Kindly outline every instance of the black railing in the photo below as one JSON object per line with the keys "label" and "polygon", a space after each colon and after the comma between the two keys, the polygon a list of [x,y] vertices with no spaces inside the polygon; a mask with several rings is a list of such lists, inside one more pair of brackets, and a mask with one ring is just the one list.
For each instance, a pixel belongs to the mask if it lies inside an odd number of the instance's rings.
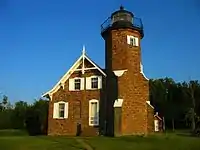
{"label": "black railing", "polygon": [[[107,29],[112,26],[113,22],[112,18],[110,16],[108,19],[104,21],[101,25],[101,32],[103,32]],[[140,18],[133,17],[132,21],[130,22],[134,25],[132,26],[138,29],[143,30],[143,26],[142,22]]]}

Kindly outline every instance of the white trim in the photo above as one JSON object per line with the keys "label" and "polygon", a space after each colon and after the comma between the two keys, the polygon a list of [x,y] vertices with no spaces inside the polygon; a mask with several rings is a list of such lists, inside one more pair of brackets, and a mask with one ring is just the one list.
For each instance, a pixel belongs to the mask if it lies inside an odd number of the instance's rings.
{"label": "white trim", "polygon": [[158,120],[154,120],[154,131],[157,132],[159,131],[159,121]]}
{"label": "white trim", "polygon": [[[92,67],[90,68],[84,68],[84,71],[88,70],[92,70],[97,69],[96,67]],[[81,69],[77,69],[74,71],[82,71],[82,67]]]}
{"label": "white trim", "polygon": [[84,90],[85,88],[85,78],[81,78],[80,89],[80,90]]}
{"label": "white trim", "polygon": [[140,63],[140,72],[146,80],[149,80],[145,75],[143,71],[143,66],[141,62]]}
{"label": "white trim", "polygon": [[130,44],[130,37],[131,36],[127,35],[127,44]]}
{"label": "white trim", "polygon": [[[90,81],[89,79],[90,85],[90,90],[95,90],[99,89],[99,87],[100,86],[99,83],[99,76],[93,75],[91,76],[90,77]],[[97,78],[97,83],[98,81],[97,86],[99,86],[96,88],[92,88],[92,78]]]}
{"label": "white trim", "polygon": [[86,90],[91,90],[91,77],[86,77]]}
{"label": "white trim", "polygon": [[[102,76],[97,75],[93,75],[89,77],[86,77],[86,90],[95,90],[102,89]],[[98,78],[98,88],[92,88],[92,78]]]}
{"label": "white trim", "polygon": [[[79,91],[84,90],[84,77],[76,77],[72,78],[69,78],[73,80],[73,85],[74,89],[70,90],[69,88],[69,91]],[[76,79],[80,79],[80,89],[75,89],[75,81]]]}
{"label": "white trim", "polygon": [[[99,101],[95,99],[93,99],[89,101],[89,126],[98,126],[99,124]],[[91,103],[93,103],[93,102],[97,103],[97,118],[96,119],[97,123],[96,124],[92,124],[91,121],[92,121],[90,115],[91,117]]]}
{"label": "white trim", "polygon": [[[53,119],[67,119],[68,117],[68,102],[60,101],[59,102],[55,102],[53,105]],[[65,105],[64,108],[64,117],[59,117],[59,104],[64,104]]]}
{"label": "white trim", "polygon": [[139,38],[137,37],[135,37],[135,46],[137,46],[138,48],[139,44]]}
{"label": "white trim", "polygon": [[122,107],[123,101],[123,99],[116,99],[114,103],[114,106],[112,107]]}
{"label": "white trim", "polygon": [[101,75],[102,73],[105,77],[106,75],[100,67],[96,64],[86,55],[85,54],[85,58],[97,69],[100,73],[101,71]]}
{"label": "white trim", "polygon": [[64,114],[64,118],[67,119],[68,117],[68,113],[69,107],[68,109],[69,105],[68,102],[65,102],[65,107]]}
{"label": "white trim", "polygon": [[119,77],[123,75],[125,71],[128,71],[126,70],[117,70],[113,71],[116,76]]}
{"label": "white trim", "polygon": [[154,108],[150,103],[150,101],[146,101],[147,104],[154,109]]}
{"label": "white trim", "polygon": [[69,91],[74,91],[75,87],[74,86],[74,80],[75,79],[71,78],[67,81],[69,81],[68,84],[69,84],[68,86],[69,90],[68,88]]}
{"label": "white trim", "polygon": [[[135,36],[129,35],[127,35],[127,44],[131,45],[132,46],[133,46],[138,47],[139,45],[139,38]],[[133,41],[136,41],[132,44],[134,45],[131,44],[131,39],[133,39]]]}
{"label": "white trim", "polygon": [[59,115],[58,112],[59,112],[58,108],[58,106],[59,108],[58,103],[54,103],[53,106],[53,119],[57,119]]}
{"label": "white trim", "polygon": [[[85,46],[83,46],[83,50],[82,54],[78,59],[72,66],[64,75],[57,83],[52,89],[47,92],[43,94],[42,93],[42,97],[45,97],[47,95],[51,95],[56,92],[59,88],[59,85],[60,83],[64,85],[64,84],[75,70],[78,68],[81,63],[81,61],[83,58],[84,56],[84,60],[86,59],[100,72],[105,76],[106,76],[106,75],[99,66],[94,63],[85,53]],[[51,98],[52,100],[52,95]]]}

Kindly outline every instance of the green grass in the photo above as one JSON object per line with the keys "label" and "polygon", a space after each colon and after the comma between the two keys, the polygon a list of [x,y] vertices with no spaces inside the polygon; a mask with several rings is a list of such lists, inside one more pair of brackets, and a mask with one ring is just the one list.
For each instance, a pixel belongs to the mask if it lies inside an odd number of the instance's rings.
{"label": "green grass", "polygon": [[29,134],[25,131],[13,129],[7,129],[5,130],[0,130],[0,137],[5,136],[24,136]]}
{"label": "green grass", "polygon": [[74,138],[60,137],[41,137],[19,136],[14,136],[12,137],[0,137],[0,149],[5,150],[76,150],[83,149],[83,148]]}
{"label": "green grass", "polygon": [[140,150],[199,150],[200,148],[200,138],[189,137],[183,136],[178,136],[173,134],[169,134],[167,135],[158,135],[146,137],[141,137],[137,136],[133,137],[128,137],[108,138],[102,137],[94,138],[90,138],[86,139],[86,142],[90,144],[95,150],[133,150],[131,149]]}
{"label": "green grass", "polygon": [[[191,137],[187,136],[176,135],[175,133],[170,133],[157,135],[153,135],[146,137],[133,136],[112,138],[106,137],[82,137],[78,138],[74,137],[57,137],[41,136],[33,137],[26,135],[21,134],[17,135],[16,134],[12,135],[14,131],[12,131],[12,134],[5,134],[4,136],[0,136],[0,149],[5,150],[84,150],[87,144],[92,148],[90,149],[99,150],[133,150],[131,149],[138,150],[200,150],[200,138]],[[0,134],[3,132],[0,130]],[[19,131],[15,131],[17,132],[19,133]]]}

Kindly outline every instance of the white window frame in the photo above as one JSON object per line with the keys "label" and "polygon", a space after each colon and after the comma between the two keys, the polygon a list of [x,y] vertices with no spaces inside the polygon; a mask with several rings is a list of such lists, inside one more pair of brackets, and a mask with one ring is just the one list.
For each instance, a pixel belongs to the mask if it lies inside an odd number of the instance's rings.
{"label": "white window frame", "polygon": [[[89,126],[98,126],[99,124],[99,101],[95,99],[93,99],[89,101]],[[97,103],[97,108],[96,117],[92,116],[91,115],[91,109],[92,103]],[[95,121],[96,121],[96,124],[90,122]]]}
{"label": "white window frame", "polygon": [[[86,78],[86,89],[89,90],[93,90],[102,89],[102,76],[94,75],[93,76],[87,77]],[[92,78],[98,78],[98,88],[92,88]]]}
{"label": "white window frame", "polygon": [[[95,76],[91,77],[91,82],[90,80],[91,84],[91,89],[98,89],[99,87],[99,77],[98,76]],[[97,82],[97,87],[92,87],[93,84],[93,80],[94,78]],[[96,79],[97,79],[98,80],[96,80]],[[96,84],[96,83],[95,82],[95,84]]]}
{"label": "white window frame", "polygon": [[[59,102],[55,102],[53,106],[53,119],[67,119],[68,117],[69,106],[68,102],[60,101]],[[60,117],[59,112],[60,114],[59,106],[60,104],[64,104],[64,117]]]}
{"label": "white window frame", "polygon": [[[132,46],[137,46],[135,47],[139,46],[139,41],[138,37],[127,35],[127,44],[128,44]],[[130,41],[133,40],[133,42]]]}
{"label": "white window frame", "polygon": [[[81,82],[81,78],[74,78],[74,90],[77,90],[75,91],[79,90],[78,91],[81,90]],[[78,89],[76,89],[76,84],[80,84],[80,88]],[[79,80],[80,82],[76,83],[76,80]]]}
{"label": "white window frame", "polygon": [[[70,78],[69,81],[69,91],[77,91],[84,90],[85,86],[84,88],[85,84],[85,78],[81,77],[76,77],[74,78]],[[75,80],[78,80],[76,79],[80,80],[80,89],[75,89]]]}
{"label": "white window frame", "polygon": [[[60,103],[58,103],[58,117],[60,118],[64,118],[65,116],[65,107],[66,107],[64,102]],[[62,109],[61,110],[60,105],[64,105],[64,108]],[[64,113],[62,117],[60,113],[61,113],[62,110]]]}

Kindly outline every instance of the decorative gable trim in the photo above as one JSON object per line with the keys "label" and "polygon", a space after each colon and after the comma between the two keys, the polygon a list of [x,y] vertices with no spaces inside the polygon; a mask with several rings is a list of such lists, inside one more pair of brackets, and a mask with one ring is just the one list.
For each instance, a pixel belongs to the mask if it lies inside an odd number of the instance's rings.
{"label": "decorative gable trim", "polygon": [[146,102],[150,107],[154,109],[154,108],[150,103],[150,101],[146,101]]}
{"label": "decorative gable trim", "polygon": [[159,115],[157,111],[156,114],[153,116],[159,119],[159,120],[163,120],[162,119]]}
{"label": "decorative gable trim", "polygon": [[65,85],[64,84],[69,78],[74,71],[79,70],[77,69],[81,63],[81,60],[83,60],[83,65],[81,70],[84,75],[84,71],[88,69],[89,71],[91,68],[84,68],[84,62],[86,58],[94,67],[92,68],[94,69],[96,69],[103,74],[105,77],[106,75],[100,67],[96,64],[86,55],[85,50],[85,46],[83,46],[82,54],[78,59],[72,66],[64,75],[57,83],[52,89],[42,95],[42,97],[44,97],[48,95],[50,96],[50,99],[52,99],[52,97],[53,93],[54,93],[59,89],[61,85]]}

